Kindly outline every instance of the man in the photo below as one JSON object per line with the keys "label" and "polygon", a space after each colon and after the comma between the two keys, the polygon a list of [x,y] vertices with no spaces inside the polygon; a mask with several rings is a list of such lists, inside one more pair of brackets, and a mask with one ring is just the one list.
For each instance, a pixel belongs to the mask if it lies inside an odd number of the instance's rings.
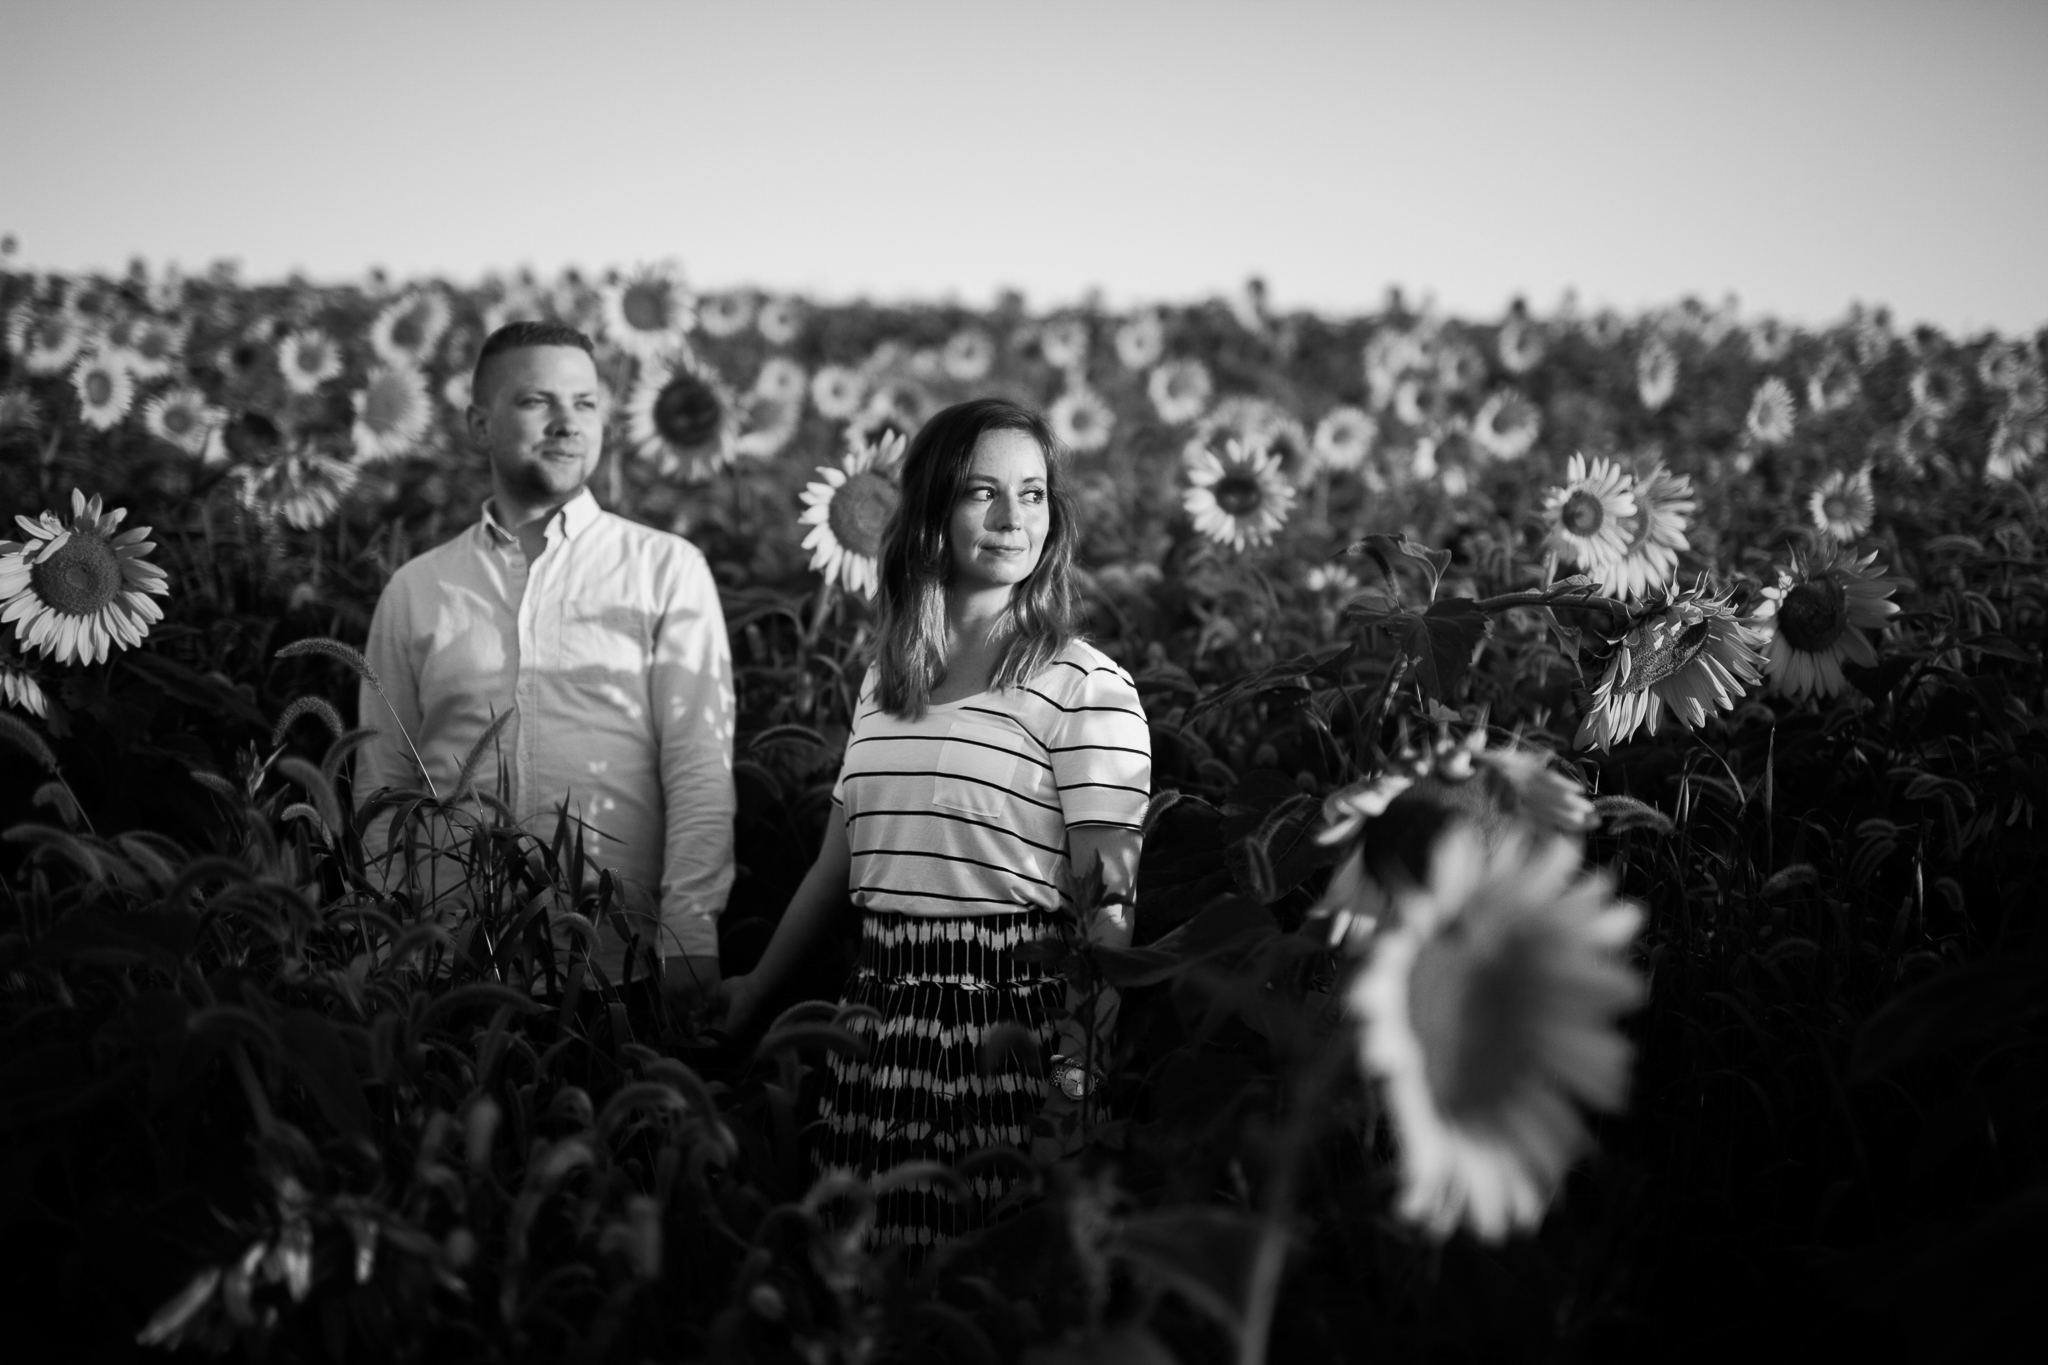
{"label": "man", "polygon": [[[688,1013],[703,1004],[719,981],[716,925],[732,883],[732,739],[735,712],[728,641],[715,585],[702,554],[687,541],[601,510],[585,485],[600,460],[606,401],[587,336],[563,324],[520,321],[498,329],[485,342],[474,373],[467,429],[490,461],[493,491],[476,526],[402,566],[380,596],[364,653],[383,684],[384,700],[364,683],[358,721],[380,732],[359,751],[358,799],[385,787],[420,788],[413,750],[442,798],[451,796],[465,758],[500,715],[512,716],[485,751],[475,787],[489,793],[507,781],[512,810],[526,830],[548,841],[563,807],[582,823],[590,864],[612,870],[624,925],[641,944],[633,973],[644,980],[657,956],[670,1005]],[[605,943],[597,959],[615,985],[625,978],[629,941],[617,922],[599,925]],[[371,852],[382,849],[388,816],[373,822]]]}

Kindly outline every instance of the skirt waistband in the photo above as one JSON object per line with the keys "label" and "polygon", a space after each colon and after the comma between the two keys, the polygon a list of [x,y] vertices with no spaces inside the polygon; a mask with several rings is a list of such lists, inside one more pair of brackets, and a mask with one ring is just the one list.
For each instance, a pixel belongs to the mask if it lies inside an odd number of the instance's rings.
{"label": "skirt waistband", "polygon": [[1056,915],[1034,907],[1020,912],[941,917],[915,916],[892,911],[864,910],[855,975],[895,984],[933,984],[968,990],[997,989],[1035,984],[1051,974],[1043,962],[1018,957],[1018,948],[1056,935]]}

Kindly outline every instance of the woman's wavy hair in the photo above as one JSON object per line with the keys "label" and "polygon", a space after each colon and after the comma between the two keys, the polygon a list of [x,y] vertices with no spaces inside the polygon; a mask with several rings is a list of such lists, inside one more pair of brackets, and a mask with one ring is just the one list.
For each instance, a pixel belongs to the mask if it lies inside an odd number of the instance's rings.
{"label": "woman's wavy hair", "polygon": [[1006,399],[982,398],[955,404],[930,417],[910,443],[901,472],[901,500],[884,533],[879,557],[879,627],[873,650],[878,705],[895,716],[914,720],[926,713],[932,692],[945,677],[945,590],[955,570],[947,532],[980,439],[989,431],[1016,430],[1033,439],[1045,456],[1049,524],[1038,563],[1027,578],[1013,587],[1010,603],[996,629],[1006,640],[991,682],[997,689],[1018,686],[1044,668],[1078,635],[1078,607],[1072,572],[1078,533],[1065,452],[1042,416]]}

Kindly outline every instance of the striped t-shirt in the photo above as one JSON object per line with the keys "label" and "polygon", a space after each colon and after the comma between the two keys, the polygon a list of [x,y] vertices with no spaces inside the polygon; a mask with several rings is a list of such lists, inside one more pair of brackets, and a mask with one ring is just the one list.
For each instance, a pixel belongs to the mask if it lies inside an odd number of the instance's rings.
{"label": "striped t-shirt", "polygon": [[1140,829],[1150,793],[1151,761],[1148,724],[1130,675],[1094,647],[1076,641],[1021,687],[990,691],[931,707],[917,722],[899,719],[877,706],[873,671],[863,686],[834,799],[842,804],[852,857],[850,883],[855,904],[865,909],[939,917],[1056,908],[1071,893],[1067,830],[1092,825]]}

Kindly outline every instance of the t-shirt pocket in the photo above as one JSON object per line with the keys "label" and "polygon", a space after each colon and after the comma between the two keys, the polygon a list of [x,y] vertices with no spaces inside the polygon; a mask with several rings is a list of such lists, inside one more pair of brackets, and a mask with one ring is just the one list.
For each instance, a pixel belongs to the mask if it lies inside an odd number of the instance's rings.
{"label": "t-shirt pocket", "polygon": [[1003,817],[1015,787],[1020,759],[1011,747],[1015,736],[998,726],[956,724],[939,749],[933,796],[933,805],[949,810],[985,817]]}

